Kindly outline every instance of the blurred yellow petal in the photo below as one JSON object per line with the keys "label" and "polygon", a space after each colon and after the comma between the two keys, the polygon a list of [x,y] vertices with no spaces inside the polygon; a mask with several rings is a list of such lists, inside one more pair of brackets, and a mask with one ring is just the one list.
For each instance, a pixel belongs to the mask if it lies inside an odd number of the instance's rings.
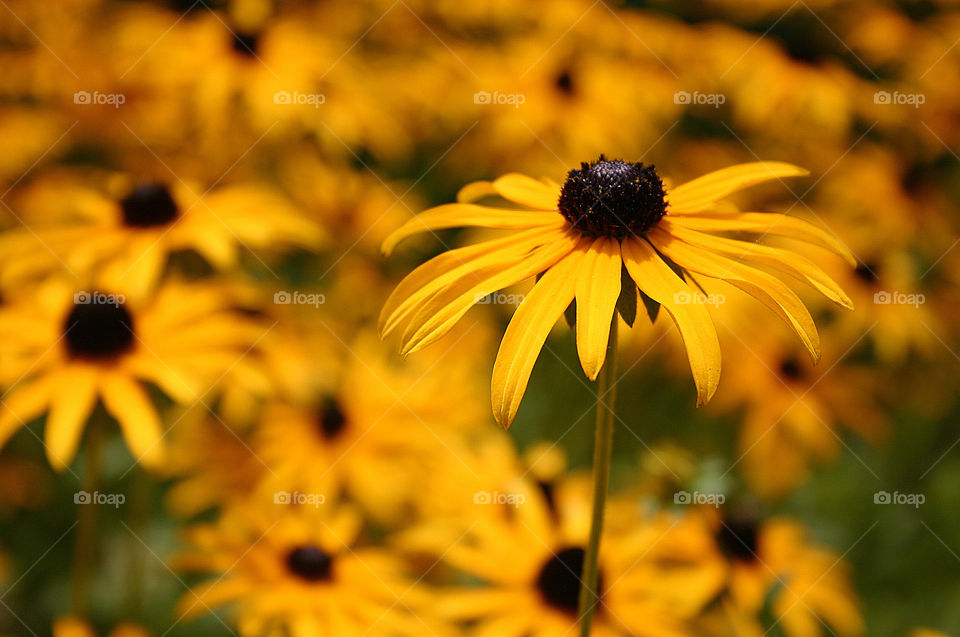
{"label": "blurred yellow petal", "polygon": [[97,401],[98,395],[98,375],[94,368],[73,364],[58,375],[58,386],[52,397],[45,430],[46,455],[52,467],[57,470],[64,470],[75,455],[77,447],[87,420]]}
{"label": "blurred yellow petal", "polygon": [[102,380],[102,399],[107,410],[119,423],[124,437],[135,459],[146,467],[155,468],[162,462],[164,455],[162,440],[163,430],[156,410],[147,392],[141,384],[124,375],[113,373],[105,376]]}
{"label": "blurred yellow petal", "polygon": [[500,177],[493,182],[493,188],[504,198],[519,204],[540,210],[556,210],[560,192],[545,183],[519,173],[511,173]]}

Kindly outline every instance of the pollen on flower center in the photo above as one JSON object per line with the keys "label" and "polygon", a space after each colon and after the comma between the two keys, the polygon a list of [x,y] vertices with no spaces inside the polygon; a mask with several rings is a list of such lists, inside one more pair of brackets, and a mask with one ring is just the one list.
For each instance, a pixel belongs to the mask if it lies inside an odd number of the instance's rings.
{"label": "pollen on flower center", "polygon": [[602,154],[597,162],[581,163],[581,168],[571,170],[562,188],[557,208],[571,226],[586,236],[623,238],[644,233],[656,224],[666,212],[665,189],[653,166],[647,166],[639,162],[631,163],[618,160],[606,160]]}
{"label": "pollen on flower center", "polygon": [[291,573],[310,582],[327,581],[331,579],[332,573],[333,558],[323,550],[315,545],[308,545],[295,548],[289,552],[286,558],[286,564]]}
{"label": "pollen on flower center", "polygon": [[338,400],[332,397],[326,397],[322,403],[317,414],[317,422],[324,439],[329,441],[335,439],[343,430],[347,423],[347,419]]}
{"label": "pollen on flower center", "polygon": [[123,303],[94,302],[88,303],[76,302],[68,315],[63,327],[64,337],[68,352],[74,357],[83,359],[102,360],[113,358],[130,350],[134,343],[133,318]]}
{"label": "pollen on flower center", "polygon": [[159,183],[145,183],[136,186],[131,193],[120,201],[125,226],[134,227],[149,227],[166,225],[176,219],[179,213],[178,207],[167,187]]}
{"label": "pollen on flower center", "polygon": [[[546,603],[559,610],[576,614],[578,606],[578,601],[585,556],[585,550],[580,547],[570,547],[560,551],[544,564],[536,581],[536,586]],[[603,587],[602,573],[598,579],[597,589],[602,595]]]}

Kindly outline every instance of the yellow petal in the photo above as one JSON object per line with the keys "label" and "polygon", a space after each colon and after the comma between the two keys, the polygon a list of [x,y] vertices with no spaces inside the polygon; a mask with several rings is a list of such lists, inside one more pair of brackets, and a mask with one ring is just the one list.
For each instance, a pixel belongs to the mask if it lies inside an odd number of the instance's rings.
{"label": "yellow petal", "polygon": [[508,428],[515,417],[535,362],[552,327],[574,297],[577,271],[583,260],[584,251],[578,248],[548,270],[521,303],[509,324],[500,346],[492,374],[492,400],[495,419],[503,428]]}
{"label": "yellow petal", "polygon": [[469,309],[485,296],[500,289],[513,285],[548,269],[574,249],[577,239],[571,233],[557,233],[556,238],[528,255],[516,261],[491,266],[473,276],[460,280],[438,292],[419,308],[404,333],[401,346],[401,354],[405,356],[421,349],[439,339],[451,329]]}
{"label": "yellow petal", "polygon": [[738,190],[769,180],[797,176],[804,176],[810,173],[806,170],[794,165],[782,162],[755,162],[736,165],[712,172],[671,189],[667,196],[670,208],[678,211],[691,212],[705,209],[715,202]]}
{"label": "yellow petal", "polygon": [[102,399],[107,410],[119,423],[124,437],[135,459],[146,467],[155,468],[162,462],[164,454],[162,442],[163,430],[157,412],[146,391],[140,383],[122,374],[112,373],[102,379]]}
{"label": "yellow petal", "polygon": [[813,320],[803,303],[792,290],[776,277],[733,260],[722,257],[679,240],[660,228],[654,228],[646,234],[657,249],[682,267],[709,277],[723,280],[743,290],[761,302],[783,319],[794,329],[808,351],[813,361],[817,362],[820,357],[819,337]]}
{"label": "yellow petal", "polygon": [[98,396],[97,385],[98,375],[96,370],[86,366],[72,365],[59,374],[60,381],[52,397],[45,429],[46,454],[51,466],[58,470],[64,469],[73,459],[87,419],[95,406]]}
{"label": "yellow petal", "polygon": [[421,232],[458,227],[475,227],[504,229],[519,228],[529,228],[541,226],[556,228],[562,227],[566,222],[561,215],[551,212],[500,209],[469,204],[456,203],[443,205],[430,209],[419,214],[389,235],[383,242],[382,250],[385,255],[389,255],[400,241],[410,236]]}
{"label": "yellow petal", "polygon": [[444,252],[416,268],[401,281],[386,301],[380,315],[379,326],[381,336],[386,336],[409,318],[416,308],[440,290],[465,276],[473,274],[494,263],[511,262],[555,237],[557,233],[543,232],[539,228],[515,233],[506,237]]}
{"label": "yellow petal", "polygon": [[55,389],[59,375],[55,373],[49,373],[37,378],[24,381],[10,389],[0,400],[0,447],[4,444],[15,431],[43,413],[47,406]]}
{"label": "yellow petal", "polygon": [[621,273],[620,245],[616,239],[598,238],[588,249],[581,265],[581,269],[577,278],[575,291],[577,304],[576,335],[578,353],[584,372],[591,381],[595,380],[604,364],[613,314],[620,293]]}
{"label": "yellow petal", "polygon": [[528,176],[516,173],[511,173],[496,179],[493,183],[493,187],[503,198],[535,209],[552,211],[556,210],[560,192],[543,182],[534,179]]}
{"label": "yellow petal", "polygon": [[710,401],[718,386],[721,370],[721,352],[715,326],[704,304],[691,302],[695,297],[689,286],[677,275],[644,239],[631,239],[623,242],[622,249],[624,263],[631,277],[645,294],[662,305],[672,318],[682,338],[698,393],[698,406]]}
{"label": "yellow petal", "polygon": [[472,203],[483,198],[497,195],[498,194],[491,181],[475,181],[464,186],[457,192],[456,199],[458,203]]}
{"label": "yellow petal", "polygon": [[678,214],[668,217],[675,223],[694,230],[713,232],[743,232],[781,236],[817,245],[831,251],[840,256],[852,265],[856,266],[856,259],[851,251],[831,233],[799,218],[773,213],[747,212],[745,213],[696,215]]}
{"label": "yellow petal", "polygon": [[784,249],[751,242],[740,241],[697,232],[663,219],[660,226],[671,234],[689,243],[711,250],[759,262],[806,281],[830,300],[849,309],[853,309],[853,303],[839,285],[812,261],[801,255]]}

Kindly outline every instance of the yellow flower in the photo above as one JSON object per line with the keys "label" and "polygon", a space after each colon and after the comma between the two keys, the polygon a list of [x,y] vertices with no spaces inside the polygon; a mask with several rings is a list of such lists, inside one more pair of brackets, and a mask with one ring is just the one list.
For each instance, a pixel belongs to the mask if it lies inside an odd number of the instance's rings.
{"label": "yellow flower", "polygon": [[277,505],[272,498],[262,503],[250,499],[242,508],[228,509],[215,524],[194,527],[187,532],[192,549],[174,562],[180,570],[216,573],[216,578],[195,588],[181,599],[177,610],[182,616],[192,617],[226,604],[235,604],[239,633],[242,637],[268,635],[395,635],[430,634],[423,619],[410,614],[408,604],[419,604],[419,592],[403,572],[403,564],[380,548],[358,546],[357,539],[362,529],[361,519],[353,510],[330,502],[317,506]]}
{"label": "yellow flower", "polygon": [[[475,508],[500,509],[503,515],[482,514],[452,538],[444,527],[435,532],[435,550],[444,561],[466,574],[483,582],[482,586],[441,588],[434,603],[435,611],[451,620],[471,623],[466,634],[511,637],[533,634],[543,637],[559,637],[576,633],[577,604],[589,518],[589,485],[577,479],[538,485],[520,480],[512,492],[487,493]],[[690,634],[689,623],[722,588],[724,570],[720,564],[699,560],[687,549],[688,540],[681,524],[665,515],[652,517],[631,525],[612,523],[605,534],[600,555],[599,595],[601,600],[591,634],[600,637],[627,635],[645,637],[677,637]],[[429,542],[431,522],[416,534],[420,549]]]}
{"label": "yellow flower", "polygon": [[[815,362],[820,356],[819,338],[812,317],[800,299],[785,283],[762,268],[798,277],[841,306],[852,307],[845,293],[815,263],[789,250],[721,236],[713,233],[773,234],[817,244],[852,260],[848,250],[828,232],[786,215],[716,211],[717,202],[735,191],[764,181],[808,174],[802,168],[779,162],[743,164],[720,170],[667,190],[652,166],[601,159],[571,171],[563,185],[515,174],[472,184],[460,191],[459,202],[428,210],[401,227],[383,243],[387,254],[403,239],[415,233],[464,226],[514,230],[509,236],[442,253],[407,276],[388,299],[380,317],[381,335],[401,333],[401,354],[415,352],[444,335],[481,297],[536,275],[543,275],[519,307],[504,335],[493,371],[492,392],[495,419],[505,428],[513,421],[537,357],[558,317],[575,301],[577,349],[584,372],[593,381],[604,364],[611,321],[617,312],[630,324],[636,307],[636,290],[666,308],[684,340],[700,403],[706,403],[716,390],[720,374],[720,349],[714,325],[690,273],[726,281],[761,301],[793,327]],[[469,203],[488,196],[502,196],[513,208],[496,208]]]}
{"label": "yellow flower", "polygon": [[48,461],[57,469],[64,469],[74,457],[86,422],[100,399],[107,412],[118,421],[127,444],[136,459],[149,467],[157,467],[163,460],[163,427],[145,382],[155,385],[177,402],[190,403],[201,397],[215,378],[240,360],[262,330],[225,307],[217,290],[169,282],[147,302],[130,302],[121,294],[76,289],[56,282],[33,290],[25,297],[14,298],[0,312],[0,360],[4,383],[9,384],[0,413],[0,445],[18,429],[47,411],[45,442]]}
{"label": "yellow flower", "polygon": [[318,226],[307,219],[280,196],[263,187],[251,184],[226,186],[206,191],[195,183],[135,182],[124,174],[105,178],[100,186],[70,174],[55,173],[28,186],[19,196],[20,213],[27,227],[9,230],[0,241],[0,262],[4,267],[3,283],[6,287],[36,276],[65,269],[82,279],[91,280],[106,288],[136,296],[146,295],[157,284],[171,253],[193,249],[215,267],[224,270],[236,265],[243,248],[266,250],[287,246],[310,248],[318,246],[324,236]]}

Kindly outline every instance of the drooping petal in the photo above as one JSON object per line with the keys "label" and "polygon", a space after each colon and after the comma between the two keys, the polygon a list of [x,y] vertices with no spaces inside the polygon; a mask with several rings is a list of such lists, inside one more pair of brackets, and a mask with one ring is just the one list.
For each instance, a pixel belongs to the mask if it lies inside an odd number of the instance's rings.
{"label": "drooping petal", "polygon": [[557,213],[542,211],[512,210],[480,206],[471,204],[456,203],[443,205],[430,209],[419,214],[389,235],[383,242],[382,250],[385,255],[389,255],[400,241],[417,233],[457,227],[475,227],[503,229],[531,228],[535,227],[560,228],[567,222]]}
{"label": "drooping petal", "polygon": [[691,302],[695,298],[692,290],[667,264],[644,239],[631,239],[623,241],[622,250],[624,263],[632,279],[646,295],[659,303],[671,316],[682,338],[698,393],[698,406],[709,401],[717,389],[721,371],[721,352],[715,326],[704,304]]}
{"label": "drooping petal", "polygon": [[59,374],[60,382],[52,397],[45,430],[45,438],[46,454],[51,466],[58,470],[63,470],[73,459],[87,420],[97,401],[98,395],[98,373],[94,368],[78,365],[74,365],[67,368]]}
{"label": "drooping petal", "polygon": [[741,241],[707,234],[687,229],[664,218],[661,222],[661,227],[673,235],[687,242],[707,249],[732,255],[740,259],[751,259],[806,281],[830,300],[849,309],[853,309],[853,303],[839,285],[816,264],[802,255],[776,247],[750,242]]}
{"label": "drooping petal", "polygon": [[577,348],[583,370],[591,381],[595,380],[604,364],[613,314],[620,293],[621,275],[620,245],[616,239],[599,238],[590,246],[582,262],[575,289],[577,314],[576,327]]}
{"label": "drooping petal", "polygon": [[511,173],[500,177],[493,182],[493,187],[503,198],[525,206],[539,210],[554,211],[556,209],[560,193],[559,189],[555,189],[546,183],[518,173]]}
{"label": "drooping petal", "polygon": [[464,186],[457,192],[456,199],[458,203],[472,203],[486,197],[495,196],[498,194],[491,181],[475,181]]}
{"label": "drooping petal", "polygon": [[399,283],[385,303],[381,312],[378,326],[382,337],[388,335],[408,318],[418,306],[427,300],[434,294],[462,277],[473,274],[494,263],[510,263],[556,237],[559,233],[543,232],[537,228],[516,233],[506,237],[444,252],[416,268]]}
{"label": "drooping petal", "polygon": [[672,222],[694,230],[710,232],[741,232],[780,236],[817,245],[831,251],[840,256],[852,265],[856,265],[856,259],[850,250],[831,233],[799,218],[773,213],[751,212],[727,214],[676,214],[669,217]]}
{"label": "drooping petal", "polygon": [[819,338],[815,324],[807,309],[797,295],[779,279],[764,272],[681,241],[660,228],[654,228],[646,234],[658,250],[682,267],[709,277],[723,280],[743,290],[761,302],[783,319],[794,329],[815,363],[820,359],[820,347]]}
{"label": "drooping petal", "polygon": [[669,191],[667,197],[671,210],[690,212],[706,209],[715,202],[734,192],[762,182],[781,178],[808,175],[808,171],[800,167],[784,162],[755,162],[736,165],[712,172],[675,187]]}
{"label": "drooping petal", "polygon": [[574,235],[566,232],[517,262],[493,265],[478,273],[476,279],[472,276],[461,279],[438,292],[419,308],[402,337],[401,354],[406,356],[438,340],[451,329],[469,309],[488,294],[536,275],[550,268],[575,248],[577,240]]}
{"label": "drooping petal", "polygon": [[535,362],[553,326],[574,298],[577,272],[583,261],[584,250],[578,249],[569,254],[549,270],[523,300],[509,324],[500,346],[492,374],[492,400],[495,419],[503,428],[508,428],[515,417]]}
{"label": "drooping petal", "polygon": [[155,468],[163,461],[164,449],[162,442],[163,430],[156,409],[142,385],[123,374],[112,373],[104,376],[101,385],[102,398],[105,408],[119,423],[125,440],[135,459],[147,467]]}

